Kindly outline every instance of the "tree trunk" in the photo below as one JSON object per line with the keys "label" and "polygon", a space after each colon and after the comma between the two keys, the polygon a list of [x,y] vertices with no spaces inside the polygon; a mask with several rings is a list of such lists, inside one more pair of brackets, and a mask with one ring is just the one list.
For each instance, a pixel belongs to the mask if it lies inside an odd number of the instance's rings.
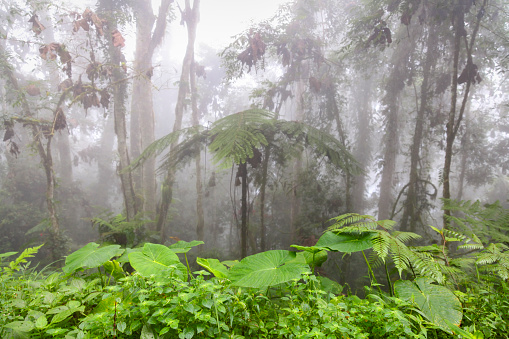
{"label": "tree trunk", "polygon": [[423,77],[420,94],[420,105],[417,109],[417,113],[411,150],[409,182],[406,200],[404,204],[404,212],[401,222],[402,230],[415,232],[417,223],[421,218],[419,204],[420,190],[419,173],[420,151],[422,145],[424,125],[426,120],[425,116],[428,109],[429,93],[429,82],[431,74],[431,70],[436,64],[437,60],[436,53],[437,37],[437,32],[434,26],[431,26],[428,33],[426,58],[424,64],[423,73]]}
{"label": "tree trunk", "polygon": [[[354,156],[361,165],[363,169],[367,168],[371,159],[371,147],[370,143],[371,129],[371,96],[372,88],[371,84],[372,80],[368,78],[359,81],[358,84],[355,97],[355,103],[357,114],[357,122],[356,120],[357,130],[356,145]],[[367,174],[360,174],[353,178],[354,183],[352,189],[352,210],[362,214],[365,207],[365,198]]]}
{"label": "tree trunk", "polygon": [[[60,236],[60,227],[57,215],[55,200],[55,176],[53,166],[53,161],[51,151],[51,141],[53,137],[53,130],[45,135],[42,128],[37,124],[37,120],[33,121],[34,115],[24,94],[20,94],[21,104],[26,117],[32,119],[23,122],[29,125],[32,133],[33,142],[41,159],[42,164],[46,175],[46,202],[50,224],[50,232],[52,240],[58,240]],[[14,90],[22,93],[12,67],[8,64],[4,63],[1,67],[9,82]],[[58,253],[55,246],[52,246],[51,251],[52,259],[57,260],[62,253]],[[0,55],[5,55],[5,49],[0,44]],[[41,138],[46,137],[46,148]],[[55,118],[58,107],[54,110]],[[23,116],[20,120],[23,121]]]}
{"label": "tree trunk", "polygon": [[245,162],[239,165],[239,171],[242,176],[241,187],[242,191],[241,202],[241,260],[247,256],[247,241],[248,233],[247,210],[247,191],[248,187],[247,172],[247,163]]}
{"label": "tree trunk", "polygon": [[[117,149],[119,160],[117,168],[118,174],[120,178],[122,191],[124,198],[124,205],[127,220],[134,220],[138,210],[131,171],[124,170],[130,165],[130,161],[127,144],[126,112],[125,99],[127,96],[127,81],[126,76],[120,66],[122,54],[119,47],[113,46],[112,40],[109,38],[109,51],[111,62],[115,67],[112,76],[113,98],[113,110],[115,133],[117,137]],[[105,33],[106,36],[111,36],[111,32],[115,30],[116,26],[113,21],[109,21]]]}
{"label": "tree trunk", "polygon": [[[408,63],[410,62],[409,54],[413,51],[415,39],[403,39],[397,46],[392,56],[392,60],[391,64],[392,70],[387,83],[386,94],[384,98],[384,102],[386,106],[385,113],[385,123],[384,128],[385,132],[384,141],[384,150],[382,174],[380,184],[380,193],[378,205],[378,219],[382,220],[389,218],[391,209],[393,202],[393,184],[396,165],[396,160],[399,148],[398,123],[399,97],[401,92],[404,88],[404,78]],[[407,27],[402,27],[397,34],[400,36],[407,33]]]}
{"label": "tree trunk", "polygon": [[[452,74],[451,101],[451,106],[446,127],[446,144],[444,165],[443,172],[443,199],[447,200],[451,198],[450,185],[450,176],[453,152],[453,145],[458,131],[461,124],[468,99],[471,85],[470,79],[466,81],[466,84],[461,105],[459,111],[457,109],[458,87],[459,58],[461,47],[461,39],[464,38],[466,46],[467,58],[467,65],[472,63],[472,53],[481,20],[484,14],[487,0],[484,0],[476,16],[477,20],[474,26],[469,45],[467,42],[465,27],[465,3],[461,1],[455,4],[452,9],[454,17],[454,38]],[[444,208],[443,223],[444,228],[449,228],[449,222],[448,218],[451,214],[450,210]]]}
{"label": "tree trunk", "polygon": [[[198,153],[195,158],[196,176],[196,188],[197,196],[196,201],[197,221],[196,232],[198,240],[204,240],[204,222],[203,199],[203,190],[201,168],[201,155],[202,154]],[[199,116],[197,100],[198,92],[197,94],[196,77],[196,69],[194,59],[194,52],[193,56],[190,69],[190,82],[191,96],[192,116],[192,120],[193,126],[199,127]]]}
{"label": "tree trunk", "polygon": [[[190,0],[186,0],[183,18],[186,24],[188,33],[188,42],[182,67],[182,71],[179,84],[179,89],[175,111],[175,119],[173,128],[173,132],[177,131],[181,129],[187,94],[189,93],[190,71],[192,63],[194,59],[194,46],[196,38],[196,30],[199,19],[199,8],[200,0],[194,0],[192,9],[190,5]],[[163,182],[162,199],[157,220],[157,225],[156,229],[160,232],[161,238],[161,242],[164,242],[166,237],[166,229],[164,227],[173,195],[173,186],[175,179],[176,172],[174,168],[170,168]],[[172,155],[177,144],[175,141],[170,147],[170,157]]]}
{"label": "tree trunk", "polygon": [[[136,76],[133,81],[133,89],[131,105],[131,115],[130,136],[131,154],[133,158],[138,157],[145,148],[155,140],[155,125],[151,78],[153,71],[152,60],[155,49],[160,43],[164,35],[167,21],[167,16],[170,4],[174,0],[163,0],[159,9],[159,13],[156,22],[153,12],[151,0],[138,0],[134,6],[136,15],[137,33],[134,69]],[[156,202],[155,157],[149,157],[141,167],[133,172],[133,177],[136,195],[142,198],[143,203],[142,208],[145,215],[155,219]],[[154,29],[154,22],[157,23]]]}

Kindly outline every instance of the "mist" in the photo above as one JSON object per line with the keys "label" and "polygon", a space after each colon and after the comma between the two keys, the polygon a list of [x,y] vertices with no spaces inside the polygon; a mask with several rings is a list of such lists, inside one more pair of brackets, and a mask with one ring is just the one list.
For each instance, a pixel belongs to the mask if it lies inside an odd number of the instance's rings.
{"label": "mist", "polygon": [[[376,220],[395,220],[397,230],[422,235],[422,244],[441,241],[428,225],[441,229],[460,227],[454,220],[466,203],[495,204],[508,208],[509,128],[507,3],[498,0],[488,7],[483,1],[463,1],[458,5],[420,1],[303,1],[297,0],[266,8],[258,1],[255,19],[249,19],[247,7],[195,1],[121,1],[99,0],[84,8],[72,1],[52,2],[12,1],[0,4],[0,14],[5,25],[0,30],[1,101],[4,137],[0,149],[0,253],[19,250],[45,243],[37,259],[47,265],[92,241],[135,249],[147,242],[170,245],[178,241],[203,240],[196,255],[230,260],[273,249],[290,249],[290,245],[313,246],[337,216],[348,213],[373,216]],[[360,257],[332,256],[319,270],[343,283],[366,279],[354,266]]]}

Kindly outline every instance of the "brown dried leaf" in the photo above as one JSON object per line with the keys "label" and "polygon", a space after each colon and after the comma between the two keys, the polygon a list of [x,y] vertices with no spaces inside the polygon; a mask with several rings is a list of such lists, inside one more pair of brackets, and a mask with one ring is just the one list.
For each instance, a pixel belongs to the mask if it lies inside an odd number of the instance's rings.
{"label": "brown dried leaf", "polygon": [[59,45],[57,51],[59,57],[61,62],[64,64],[69,62],[73,59],[72,58],[69,52],[61,45]]}
{"label": "brown dried leaf", "polygon": [[39,48],[39,52],[42,59],[45,60],[55,60],[57,56],[54,52],[59,48],[59,44],[57,43],[49,43],[51,44],[44,45]]}
{"label": "brown dried leaf", "polygon": [[27,21],[32,23],[32,31],[37,35],[38,35],[45,29],[44,25],[42,25],[38,19],[38,16],[35,14]]}
{"label": "brown dried leaf", "polygon": [[26,92],[31,96],[36,96],[40,95],[40,89],[37,85],[33,84],[28,84],[26,88]]}
{"label": "brown dried leaf", "polygon": [[112,40],[114,47],[121,47],[121,48],[125,46],[125,40],[122,35],[118,30],[114,30],[111,34],[112,34]]}
{"label": "brown dried leaf", "polygon": [[14,132],[13,127],[11,123],[5,123],[6,130],[4,136],[3,140],[4,142],[11,139],[14,135]]}
{"label": "brown dried leaf", "polygon": [[67,124],[65,115],[61,107],[59,107],[55,114],[54,129],[56,131],[61,130],[67,127]]}
{"label": "brown dried leaf", "polygon": [[78,81],[73,87],[73,98],[75,99],[81,95],[81,94],[85,92],[81,79],[81,75]]}
{"label": "brown dried leaf", "polygon": [[98,71],[100,67],[100,64],[95,62],[89,64],[86,69],[86,72],[89,80],[91,80],[91,81],[98,77]]}
{"label": "brown dried leaf", "polygon": [[100,93],[101,96],[100,103],[101,104],[103,108],[108,108],[109,104],[110,95],[109,94],[107,90],[108,89],[103,89]]}
{"label": "brown dried leaf", "polygon": [[98,35],[101,36],[105,35],[104,34],[103,29],[103,22],[96,14],[92,12],[91,17],[90,15],[91,20],[95,27]]}
{"label": "brown dried leaf", "polygon": [[322,85],[321,81],[312,76],[309,79],[309,83],[311,91],[316,94],[320,92]]}
{"label": "brown dried leaf", "polygon": [[78,32],[81,27],[83,30],[88,32],[90,28],[87,19],[83,18],[79,20],[75,20],[73,23],[73,32]]}
{"label": "brown dried leaf", "polygon": [[73,85],[72,79],[68,78],[59,84],[58,88],[59,92],[62,91],[64,91],[72,87]]}
{"label": "brown dried leaf", "polygon": [[17,159],[17,157],[20,153],[18,145],[13,141],[11,139],[10,144],[10,151],[9,149],[10,154],[15,156]]}

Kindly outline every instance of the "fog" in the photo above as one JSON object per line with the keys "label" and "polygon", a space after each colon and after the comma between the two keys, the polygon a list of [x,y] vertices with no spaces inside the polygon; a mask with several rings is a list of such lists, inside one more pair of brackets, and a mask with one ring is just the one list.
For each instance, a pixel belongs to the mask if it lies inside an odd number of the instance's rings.
{"label": "fog", "polygon": [[[457,6],[417,1],[267,1],[89,1],[88,7],[66,0],[61,2],[3,1],[0,6],[4,27],[0,28],[1,103],[4,135],[0,163],[0,254],[44,243],[39,260],[49,264],[88,242],[115,243],[132,248],[147,242],[170,244],[180,240],[204,240],[198,255],[232,260],[269,249],[289,249],[292,244],[311,246],[330,225],[330,219],[349,212],[397,221],[396,229],[420,234],[428,244],[438,240],[429,227],[459,227],[450,221],[467,201],[508,205],[509,134],[507,2],[464,1]],[[357,279],[360,274],[349,266],[357,260],[338,257],[332,257],[321,269],[337,279]]]}

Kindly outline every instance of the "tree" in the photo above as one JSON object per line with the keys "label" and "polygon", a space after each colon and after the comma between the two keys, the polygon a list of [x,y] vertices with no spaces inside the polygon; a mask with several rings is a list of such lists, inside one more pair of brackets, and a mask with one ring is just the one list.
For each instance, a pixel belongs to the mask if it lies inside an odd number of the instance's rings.
{"label": "tree", "polygon": [[347,172],[355,174],[360,172],[360,168],[354,158],[336,138],[302,122],[278,120],[274,119],[274,114],[265,110],[251,109],[230,115],[216,121],[210,130],[202,129],[201,131],[195,127],[171,133],[150,145],[134,163],[133,167],[138,166],[149,157],[162,152],[173,144],[180,136],[184,139],[164,158],[161,168],[176,170],[177,166],[182,166],[193,158],[208,144],[208,148],[214,155],[214,161],[224,168],[234,165],[238,166],[237,177],[241,179],[242,190],[241,205],[241,258],[245,257],[247,253],[248,225],[247,218],[248,164],[255,168],[259,166],[262,160],[259,149],[265,146],[273,149],[280,148],[291,149],[287,156],[295,156],[305,147],[312,149],[316,154],[327,159],[333,165]]}
{"label": "tree", "polygon": [[[133,8],[135,15],[137,32],[135,58],[133,67],[136,75],[133,81],[133,89],[131,101],[130,141],[132,158],[137,158],[142,150],[155,140],[154,125],[154,119],[151,78],[153,71],[152,58],[156,48],[161,42],[164,36],[168,20],[169,7],[173,0],[162,0],[156,21],[153,12],[151,0],[133,1]],[[135,191],[143,197],[142,211],[149,216],[155,216],[156,204],[155,159],[149,159],[138,171],[133,173],[135,183]]]}

